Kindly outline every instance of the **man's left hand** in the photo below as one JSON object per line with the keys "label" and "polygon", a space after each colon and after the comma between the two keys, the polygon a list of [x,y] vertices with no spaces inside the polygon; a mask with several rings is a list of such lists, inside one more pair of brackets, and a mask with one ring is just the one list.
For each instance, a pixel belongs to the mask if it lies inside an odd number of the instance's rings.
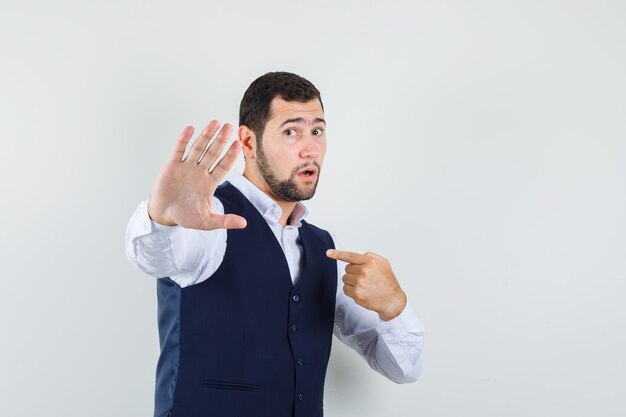
{"label": "man's left hand", "polygon": [[342,279],[344,285],[343,290],[345,294],[353,299],[358,304],[370,310],[377,312],[383,321],[388,321],[398,316],[403,311],[407,301],[406,295],[400,286],[387,259],[372,252],[367,252],[363,254],[333,249],[328,249],[326,255],[330,258],[348,263],[345,269],[346,273]]}

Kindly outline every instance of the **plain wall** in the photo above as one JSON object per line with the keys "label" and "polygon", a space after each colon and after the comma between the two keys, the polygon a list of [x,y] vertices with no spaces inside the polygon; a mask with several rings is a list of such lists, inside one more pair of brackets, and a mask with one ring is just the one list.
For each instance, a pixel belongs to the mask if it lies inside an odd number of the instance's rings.
{"label": "plain wall", "polygon": [[[253,79],[267,71],[288,70],[310,79],[321,90],[326,109],[328,149],[317,194],[308,204],[312,222],[334,232],[347,250],[377,252],[387,257],[427,331],[424,372],[417,384],[397,385],[374,372],[353,352],[335,340],[326,386],[325,408],[327,416],[623,416],[626,311],[623,301],[626,289],[626,76],[626,3],[619,1],[321,1],[83,2],[0,2],[0,151],[2,288],[0,292],[0,394],[3,416],[148,416],[152,413],[155,365],[158,353],[155,279],[135,270],[124,257],[124,229],[134,209],[149,193],[155,176],[183,127],[191,123],[198,131],[212,118],[237,124],[240,97]],[[243,156],[234,170],[242,171]]]}

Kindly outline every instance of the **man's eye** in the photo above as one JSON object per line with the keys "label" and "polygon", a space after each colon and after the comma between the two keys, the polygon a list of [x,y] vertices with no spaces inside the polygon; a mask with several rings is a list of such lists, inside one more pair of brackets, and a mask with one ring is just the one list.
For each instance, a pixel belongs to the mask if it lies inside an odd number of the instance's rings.
{"label": "man's eye", "polygon": [[296,130],[294,129],[286,129],[284,132],[285,134],[289,136],[293,136],[297,134]]}
{"label": "man's eye", "polygon": [[319,136],[323,134],[324,130],[320,128],[316,128],[318,129],[314,129],[313,132],[314,135]]}

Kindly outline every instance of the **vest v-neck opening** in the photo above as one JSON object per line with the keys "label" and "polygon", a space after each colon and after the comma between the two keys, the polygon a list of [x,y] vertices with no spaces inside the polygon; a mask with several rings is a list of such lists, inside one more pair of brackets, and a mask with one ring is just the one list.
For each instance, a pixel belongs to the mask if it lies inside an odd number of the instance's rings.
{"label": "vest v-neck opening", "polygon": [[[250,211],[261,220],[262,225],[261,227],[267,235],[268,232],[272,237],[270,240],[274,242],[275,246],[273,246],[281,253],[281,261],[287,272],[287,276],[290,282],[292,289],[297,288],[299,283],[308,275],[307,260],[307,244],[304,242],[308,239],[308,235],[305,231],[303,234],[304,228],[308,226],[305,221],[301,219],[301,225],[298,229],[298,233],[302,241],[303,255],[304,262],[303,262],[300,276],[295,284],[291,276],[291,272],[285,253],[280,243],[267,221],[259,211],[245,195],[236,187],[228,181],[225,181],[225,184],[233,189],[235,192],[240,194],[249,211]],[[303,237],[307,234],[307,238]]]}

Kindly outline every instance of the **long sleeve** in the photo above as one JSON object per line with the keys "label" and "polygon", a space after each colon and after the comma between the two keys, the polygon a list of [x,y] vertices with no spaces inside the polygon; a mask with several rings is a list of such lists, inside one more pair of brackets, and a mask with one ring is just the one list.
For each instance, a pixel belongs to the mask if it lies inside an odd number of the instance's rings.
{"label": "long sleeve", "polygon": [[[151,220],[148,214],[147,201],[142,201],[128,223],[125,236],[125,248],[127,257],[132,264],[145,273],[158,278],[169,277],[179,285],[184,287],[201,282],[211,276],[217,269],[221,263],[225,254],[227,233],[225,229],[206,231],[185,228],[180,226],[163,226]],[[212,203],[212,207],[215,213],[223,214],[224,210],[221,202],[214,196]]]}
{"label": "long sleeve", "polygon": [[343,292],[343,285],[342,278],[345,273],[346,262],[338,261],[338,284],[334,332],[335,336],[345,344],[356,351],[369,365],[373,369],[396,383],[405,383],[417,381],[422,371],[422,353],[424,342],[424,327],[417,318],[409,302],[399,316],[387,322],[382,321],[376,312],[368,310],[360,306]]}

